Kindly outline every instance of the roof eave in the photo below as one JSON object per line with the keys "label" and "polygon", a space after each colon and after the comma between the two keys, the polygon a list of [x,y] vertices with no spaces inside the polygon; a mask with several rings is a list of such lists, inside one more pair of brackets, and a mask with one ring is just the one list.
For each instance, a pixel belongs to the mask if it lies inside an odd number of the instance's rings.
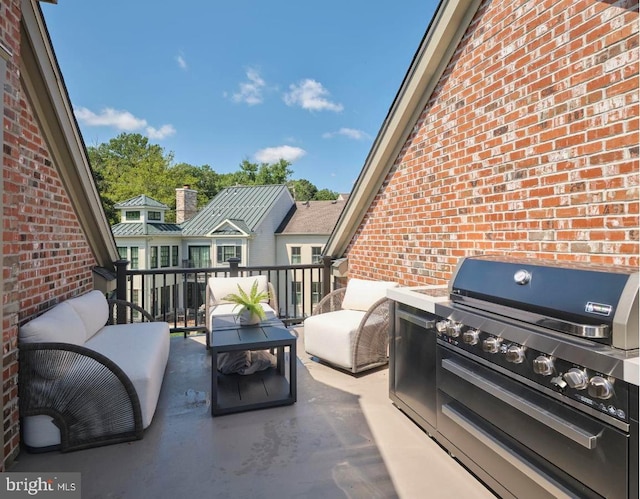
{"label": "roof eave", "polygon": [[344,209],[326,245],[325,254],[334,258],[339,258],[343,255],[410,133],[480,5],[481,0],[442,0],[438,7],[415,56],[367,157],[362,170],[347,201]]}
{"label": "roof eave", "polygon": [[94,182],[85,146],[78,127],[64,83],[37,0],[22,0],[21,43],[21,63],[20,72],[23,85],[51,155],[53,161],[58,170],[84,233],[99,266],[113,269],[113,262],[119,258],[115,241]]}

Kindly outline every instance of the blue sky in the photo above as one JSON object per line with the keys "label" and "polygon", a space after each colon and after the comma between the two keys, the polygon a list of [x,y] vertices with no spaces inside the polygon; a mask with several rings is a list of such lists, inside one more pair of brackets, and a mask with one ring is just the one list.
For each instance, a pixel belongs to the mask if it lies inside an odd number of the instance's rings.
{"label": "blue sky", "polygon": [[368,1],[364,0],[328,0],[315,4],[282,0],[188,1],[184,2],[113,0],[108,2],[60,0],[58,4],[40,3],[85,143],[91,147],[107,141],[123,132],[140,133],[174,155],[174,163],[207,164],[220,173],[236,171],[243,160],[272,163],[282,157],[292,162],[293,179],[307,179],[319,187],[341,192],[350,192],[437,6],[437,0]]}

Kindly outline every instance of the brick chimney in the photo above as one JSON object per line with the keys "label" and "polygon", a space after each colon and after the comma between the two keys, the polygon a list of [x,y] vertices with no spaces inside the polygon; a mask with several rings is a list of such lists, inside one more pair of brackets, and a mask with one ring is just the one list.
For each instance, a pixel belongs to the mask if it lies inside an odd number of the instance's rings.
{"label": "brick chimney", "polygon": [[190,185],[185,185],[181,188],[176,188],[176,223],[181,223],[188,220],[196,214],[197,210],[197,191],[190,188]]}

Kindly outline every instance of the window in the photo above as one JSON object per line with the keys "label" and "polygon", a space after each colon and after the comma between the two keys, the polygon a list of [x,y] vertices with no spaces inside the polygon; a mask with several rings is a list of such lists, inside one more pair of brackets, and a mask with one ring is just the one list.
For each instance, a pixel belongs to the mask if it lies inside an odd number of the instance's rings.
{"label": "window", "polygon": [[[139,290],[133,289],[135,290],[132,290],[131,300],[133,304],[139,305]],[[135,319],[139,319],[140,315],[139,311],[132,309],[133,311],[133,318]]]}
{"label": "window", "polygon": [[170,247],[168,246],[161,246],[160,249],[160,266],[164,268],[165,267],[169,267],[170,257]]}
{"label": "window", "polygon": [[217,260],[218,264],[225,263],[231,258],[236,258],[241,259],[242,251],[242,246],[240,241],[232,240],[216,240],[217,254]]}
{"label": "window", "polygon": [[129,221],[139,221],[140,219],[140,211],[126,211],[125,214],[125,219]]}
{"label": "window", "polygon": [[148,220],[153,221],[160,221],[161,219],[161,213],[157,211],[152,211],[148,212]]}
{"label": "window", "polygon": [[311,248],[312,252],[312,262],[313,264],[317,264],[322,263],[322,247],[315,247],[315,246]]}
{"label": "window", "polygon": [[158,268],[158,247],[156,246],[151,246],[150,249],[150,267],[151,269]]}
{"label": "window", "polygon": [[291,247],[291,264],[301,264],[301,247]]}
{"label": "window", "polygon": [[138,247],[130,247],[130,268],[133,269],[137,269],[139,268]]}
{"label": "window", "polygon": [[177,267],[179,263],[179,247],[177,246],[172,246],[172,266]]}
{"label": "window", "polygon": [[299,281],[291,281],[291,288],[292,304],[295,306],[300,305],[302,301],[302,283]]}
{"label": "window", "polygon": [[120,259],[125,260],[128,258],[128,248],[126,247],[119,247],[117,248],[119,255]]}
{"label": "window", "polygon": [[191,268],[205,268],[211,266],[210,251],[210,246],[189,246],[188,251],[189,255],[188,257],[190,264]]}
{"label": "window", "polygon": [[312,307],[316,307],[315,306],[320,300],[322,296],[322,283],[320,282],[312,282],[311,285],[311,298],[312,304],[311,302]]}

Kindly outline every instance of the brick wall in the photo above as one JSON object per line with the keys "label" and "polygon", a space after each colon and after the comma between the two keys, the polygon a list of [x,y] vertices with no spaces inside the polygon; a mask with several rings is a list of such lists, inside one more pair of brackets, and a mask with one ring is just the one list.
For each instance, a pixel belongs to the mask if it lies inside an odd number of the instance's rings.
{"label": "brick wall", "polygon": [[0,471],[4,470],[16,456],[19,446],[19,432],[17,399],[18,364],[17,337],[19,324],[52,305],[67,298],[90,290],[92,286],[92,268],[96,263],[47,149],[20,83],[19,73],[20,61],[20,0],[0,0],[0,41],[13,52],[8,62],[3,97],[4,104],[2,165],[3,185],[3,312],[2,363],[4,453],[0,465]]}
{"label": "brick wall", "polygon": [[638,0],[615,3],[591,0],[496,0],[484,1],[349,246],[349,272],[352,277],[394,280],[404,285],[447,283],[460,256],[491,254],[638,266],[639,260],[638,10]]}

